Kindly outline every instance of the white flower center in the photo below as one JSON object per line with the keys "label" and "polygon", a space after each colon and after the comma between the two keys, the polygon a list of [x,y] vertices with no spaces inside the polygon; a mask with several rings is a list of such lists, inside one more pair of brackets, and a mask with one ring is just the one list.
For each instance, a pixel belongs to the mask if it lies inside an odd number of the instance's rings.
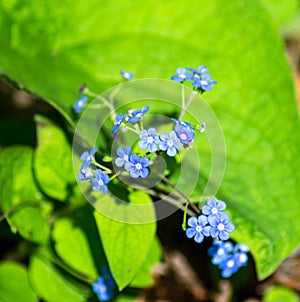
{"label": "white flower center", "polygon": [[227,263],[227,267],[230,268],[234,267],[235,264],[234,260],[229,260]]}
{"label": "white flower center", "polygon": [[211,210],[212,214],[217,214],[218,213],[218,209],[215,207]]}
{"label": "white flower center", "polygon": [[239,258],[239,260],[241,263],[245,263],[247,260],[247,256],[245,254],[241,254]]}
{"label": "white flower center", "polygon": [[223,231],[225,227],[224,224],[220,223],[217,228],[218,228],[219,231]]}
{"label": "white flower center", "polygon": [[202,231],[202,227],[198,225],[196,228],[197,233],[198,232],[201,232]]}
{"label": "white flower center", "polygon": [[187,135],[185,133],[181,133],[180,136],[180,137],[182,140],[186,140],[187,139]]}
{"label": "white flower center", "polygon": [[128,161],[129,158],[128,155],[124,155],[124,161]]}
{"label": "white flower center", "polygon": [[185,79],[186,77],[187,76],[183,73],[182,73],[178,76],[182,79]]}
{"label": "white flower center", "polygon": [[135,166],[137,170],[141,170],[142,169],[142,165],[139,163],[138,162]]}
{"label": "white flower center", "polygon": [[153,143],[154,141],[153,137],[148,137],[147,142],[149,143]]}
{"label": "white flower center", "polygon": [[171,147],[173,146],[173,141],[171,140],[170,139],[167,143],[168,146]]}

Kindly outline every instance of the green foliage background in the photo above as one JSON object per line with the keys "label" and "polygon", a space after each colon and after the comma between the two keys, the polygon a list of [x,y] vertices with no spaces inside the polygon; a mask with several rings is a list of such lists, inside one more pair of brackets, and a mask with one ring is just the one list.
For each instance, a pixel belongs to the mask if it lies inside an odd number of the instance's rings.
{"label": "green foliage background", "polygon": [[[281,261],[296,248],[300,240],[300,231],[298,227],[300,174],[299,168],[300,130],[291,73],[285,57],[282,41],[277,32],[276,24],[281,24],[286,17],[278,14],[274,21],[258,0],[223,1],[135,1],[96,1],[10,1],[0,2],[0,69],[2,78],[48,102],[61,113],[71,129],[75,126],[71,106],[78,97],[77,88],[83,83],[87,83],[92,90],[100,92],[120,82],[119,70],[124,69],[134,72],[137,78],[151,77],[169,79],[178,66],[197,66],[205,63],[218,84],[205,98],[214,111],[223,129],[227,151],[227,168],[218,196],[226,201],[236,228],[232,238],[248,244],[255,259],[259,278],[263,279],[272,273]],[[19,203],[26,202],[22,208],[8,218],[12,231],[17,232],[26,239],[44,245],[49,240],[50,226],[53,222],[52,199],[75,208],[83,206],[84,202],[76,187],[72,171],[70,146],[64,133],[59,127],[39,117],[37,121],[38,144],[35,150],[28,147],[13,147],[0,151],[0,180],[1,184],[0,203],[2,212],[6,212]],[[96,225],[92,225],[94,236],[83,229],[74,230],[68,216],[54,222],[52,238],[56,243],[57,253],[67,264],[92,278],[96,277],[99,263],[95,263],[97,246],[90,247],[91,240],[101,244]],[[47,276],[59,284],[64,276],[51,265],[46,255],[38,253],[32,256],[29,275],[38,295],[54,301],[56,297],[50,295],[40,282],[39,274],[45,275],[45,270],[52,272]],[[154,235],[152,227],[146,249],[129,277],[124,277],[122,263],[115,267],[110,252],[109,241],[104,241],[104,250],[120,289],[129,284],[138,272],[146,258]],[[77,232],[83,250],[68,250],[60,240],[63,232]],[[90,290],[76,286],[74,291],[62,287],[61,292],[74,301],[84,301]],[[209,147],[205,145],[199,147],[199,155],[203,154],[203,162],[209,161]],[[128,231],[127,249],[135,249],[134,237]],[[81,266],[76,254],[86,255],[86,265]],[[203,164],[203,176],[208,177],[209,167]],[[285,10],[288,16],[293,10],[293,5]],[[86,212],[88,219],[93,220],[93,214]],[[270,1],[263,1],[266,8],[270,7]],[[79,219],[76,223],[83,226]]]}

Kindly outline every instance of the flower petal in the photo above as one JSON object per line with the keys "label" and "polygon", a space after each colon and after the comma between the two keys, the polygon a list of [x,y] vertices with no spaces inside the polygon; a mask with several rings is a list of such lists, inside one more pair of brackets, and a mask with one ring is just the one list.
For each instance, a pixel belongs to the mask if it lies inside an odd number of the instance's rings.
{"label": "flower petal", "polygon": [[188,228],[186,231],[186,236],[189,238],[191,238],[195,236],[196,232],[195,228]]}
{"label": "flower petal", "polygon": [[187,222],[187,224],[191,227],[197,228],[195,227],[198,225],[198,221],[196,217],[192,216],[194,217],[190,217]]}
{"label": "flower petal", "polygon": [[194,238],[194,239],[197,243],[201,243],[203,241],[204,237],[204,235],[202,233],[198,232],[197,232]]}

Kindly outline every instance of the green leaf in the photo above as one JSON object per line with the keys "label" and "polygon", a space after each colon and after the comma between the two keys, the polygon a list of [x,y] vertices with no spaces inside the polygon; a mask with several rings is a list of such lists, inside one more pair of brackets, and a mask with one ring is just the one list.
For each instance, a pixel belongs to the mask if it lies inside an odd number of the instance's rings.
{"label": "green leaf", "polygon": [[[130,204],[116,204],[113,198],[108,195],[104,195],[99,201],[102,207],[109,208],[110,215],[106,216],[99,212],[95,212],[94,214],[110,269],[119,288],[121,290],[130,283],[140,270],[152,244],[156,229],[154,208],[152,206],[152,213],[149,207],[144,208],[143,205],[149,205],[153,203],[150,198],[146,193],[138,191],[130,194]],[[128,222],[132,220],[132,215],[138,219],[141,218],[140,224],[132,224]],[[143,223],[145,217],[149,218],[152,217],[152,222],[147,223]],[[120,216],[116,216],[115,211],[118,211]],[[114,220],[116,217],[120,218],[120,220]],[[141,207],[136,206],[141,204]]]}
{"label": "green leaf", "polygon": [[86,276],[96,280],[99,274],[100,267],[105,264],[104,252],[100,242],[97,228],[90,207],[82,207],[70,215],[56,220],[53,229],[52,236],[55,243],[55,250],[60,257],[67,265]]}
{"label": "green leaf", "polygon": [[261,1],[264,6],[268,11],[273,18],[275,24],[279,27],[283,25],[293,17],[296,13],[299,8],[299,1],[295,0],[288,0],[290,1],[282,0],[273,1],[271,0],[261,0]]}
{"label": "green leaf", "polygon": [[276,286],[272,288],[271,288],[264,294],[263,298],[263,302],[295,302],[299,301],[296,293],[290,289],[280,286]]}
{"label": "green leaf", "polygon": [[146,258],[141,267],[139,271],[132,281],[130,282],[130,286],[133,287],[143,288],[146,287],[153,285],[153,279],[151,276],[151,270],[153,266],[159,263],[162,257],[162,253],[160,244],[158,240],[159,239],[154,238],[154,239],[148,253]]}
{"label": "green leaf", "polygon": [[[233,233],[234,239],[247,243],[250,247],[256,262],[259,278],[263,279],[273,272],[281,261],[296,248],[300,234],[298,223],[300,209],[297,201],[300,180],[299,161],[299,119],[295,100],[292,77],[286,60],[282,43],[270,17],[258,0],[225,1],[148,1],[145,6],[136,1],[121,5],[115,0],[101,3],[101,9],[97,9],[99,2],[94,0],[87,3],[82,0],[61,2],[57,0],[45,2],[36,0],[19,2],[10,0],[0,3],[1,38],[0,69],[3,75],[14,81],[16,86],[28,89],[41,96],[54,106],[73,124],[71,106],[78,96],[76,92],[78,86],[86,82],[92,90],[99,92],[119,82],[119,70],[126,69],[135,73],[138,78],[149,77],[169,79],[178,66],[197,66],[205,63],[218,84],[206,97],[220,122],[226,140],[226,172],[217,196],[226,200],[237,230]],[[203,189],[210,174],[213,163],[209,143],[202,142],[199,146],[202,179],[196,189]],[[207,134],[212,135],[213,131],[208,128]],[[217,157],[225,156],[222,151]]]}
{"label": "green leaf", "polygon": [[51,197],[61,201],[65,200],[69,193],[69,185],[75,182],[74,171],[73,172],[71,147],[68,142],[64,133],[60,128],[44,117],[36,116],[35,119],[37,126],[37,136],[38,144],[34,158],[34,169],[37,180],[40,186],[45,193]]}
{"label": "green leaf", "polygon": [[10,302],[14,301],[23,302],[33,302],[37,301],[37,297],[30,286],[28,281],[26,268],[22,265],[18,263],[6,261],[0,263],[0,297],[1,302]]}
{"label": "green leaf", "polygon": [[32,149],[28,147],[15,146],[13,147],[5,148],[0,153],[0,181],[1,185],[0,196],[0,205],[3,212],[7,214],[7,219],[13,232],[18,232],[26,239],[40,243],[46,243],[49,237],[50,231],[50,226],[45,217],[51,209],[51,205],[47,202],[41,199],[42,195],[38,190],[35,184],[32,173],[32,159],[33,153]]}
{"label": "green leaf", "polygon": [[87,301],[87,297],[91,294],[89,290],[86,286],[81,285],[63,274],[52,264],[48,261],[46,257],[40,254],[36,254],[31,257],[30,261],[29,272],[28,271],[30,283],[38,296],[44,300],[51,302],[58,302],[56,301],[67,302],[72,301],[76,302]]}

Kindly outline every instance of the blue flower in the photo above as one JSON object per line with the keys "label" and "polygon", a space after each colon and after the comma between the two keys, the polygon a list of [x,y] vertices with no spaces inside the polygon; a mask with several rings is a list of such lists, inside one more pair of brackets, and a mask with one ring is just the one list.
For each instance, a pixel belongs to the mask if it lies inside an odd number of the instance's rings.
{"label": "blue flower", "polygon": [[112,128],[111,131],[114,133],[116,133],[124,122],[125,122],[126,116],[126,115],[117,114],[114,120],[115,124]]}
{"label": "blue flower", "polygon": [[130,146],[126,146],[123,150],[121,147],[118,147],[116,152],[118,156],[115,161],[115,165],[120,168],[121,167],[125,165],[125,163],[129,162],[129,160],[131,153],[131,148]]}
{"label": "blue flower", "polygon": [[171,130],[169,134],[165,133],[161,133],[159,137],[159,146],[162,151],[166,151],[167,155],[172,157],[176,155],[177,151],[181,146],[182,148],[182,144],[177,136],[175,131],[173,130]]}
{"label": "blue flower", "polygon": [[76,100],[73,106],[73,108],[76,113],[80,113],[83,109],[88,100],[88,97],[86,96],[82,96],[77,100]]}
{"label": "blue flower", "polygon": [[217,83],[217,81],[213,81],[211,80],[211,76],[207,74],[205,74],[200,77],[202,78],[195,78],[193,84],[192,82],[192,86],[200,90],[201,92],[210,91],[212,90],[212,85],[216,85]]}
{"label": "blue flower", "polygon": [[145,106],[140,110],[130,110],[128,111],[128,115],[130,116],[128,120],[128,122],[133,123],[135,123],[141,120],[142,117],[148,112],[149,108],[149,106]]}
{"label": "blue flower", "polygon": [[78,179],[81,181],[88,180],[92,178],[93,176],[93,172],[91,168],[89,166],[88,162],[83,162],[81,167],[80,169],[80,173],[78,175]]}
{"label": "blue flower", "polygon": [[139,148],[143,150],[144,150],[148,149],[150,153],[156,152],[157,150],[157,144],[159,143],[159,139],[156,133],[156,129],[154,128],[150,128],[147,130],[141,130],[139,134],[139,135],[141,139],[138,143]]}
{"label": "blue flower", "polygon": [[240,267],[238,263],[238,259],[236,255],[234,254],[232,254],[224,259],[219,265],[219,267],[222,271],[221,274],[223,278],[228,278],[232,276],[232,274],[236,272]]}
{"label": "blue flower", "polygon": [[132,79],[133,77],[134,79],[134,74],[130,72],[128,72],[124,70],[122,70],[121,73],[122,77],[126,80],[128,81]]}
{"label": "blue flower", "polygon": [[187,69],[193,73],[195,75],[202,75],[208,72],[209,69],[204,65],[200,65],[197,69],[191,68],[185,68]]}
{"label": "blue flower", "polygon": [[223,213],[219,213],[217,214],[208,216],[208,220],[209,224],[211,227],[210,231],[211,237],[220,239],[221,240],[225,240],[229,239],[230,235],[230,234],[234,229],[234,225],[230,222],[229,221],[229,217],[227,214]]}
{"label": "blue flower", "polygon": [[93,285],[93,292],[96,293],[99,301],[108,301],[112,299],[116,288],[116,284],[109,270],[105,267],[103,267],[102,269],[101,267],[102,274]]}
{"label": "blue flower", "polygon": [[145,157],[141,157],[135,154],[134,154],[130,156],[129,162],[126,162],[125,165],[125,170],[129,172],[131,177],[135,178],[142,177],[140,178],[145,178],[148,176],[149,172],[148,168],[147,168],[150,164],[150,163],[149,159]]}
{"label": "blue flower", "polygon": [[212,255],[212,263],[216,265],[220,264],[221,263],[225,260],[226,260],[229,254],[233,252],[233,245],[232,243],[228,241],[226,242],[219,240],[215,240],[214,239],[213,244],[209,249],[208,252],[211,257]]}
{"label": "blue flower", "polygon": [[193,128],[190,128],[192,127],[188,125],[186,126],[182,126],[181,124],[177,124],[174,129],[177,136],[180,142],[185,145],[191,145],[193,142],[195,134],[194,135]]}
{"label": "blue flower", "polygon": [[210,226],[207,225],[208,221],[206,216],[202,215],[201,214],[198,218],[194,217],[190,217],[187,222],[188,226],[191,226],[186,230],[186,234],[188,238],[190,238],[194,237],[194,239],[197,243],[201,243],[203,240],[205,235],[207,238],[210,234]]}
{"label": "blue flower", "polygon": [[186,70],[187,69],[179,67],[181,68],[177,68],[176,72],[178,72],[170,78],[172,79],[171,80],[182,83],[183,82],[186,80],[192,80],[193,78],[194,77],[190,74],[186,73]]}
{"label": "blue flower", "polygon": [[104,172],[100,169],[96,169],[95,172],[95,177],[91,179],[92,187],[93,190],[95,191],[99,191],[101,190],[103,194],[107,193],[108,189],[107,185],[109,181],[110,180],[108,175],[103,173]]}
{"label": "blue flower", "polygon": [[92,151],[84,151],[81,156],[80,159],[82,161],[88,165],[89,165],[93,162],[94,158],[94,154],[99,150],[97,149],[99,148],[95,147],[90,150]]}
{"label": "blue flower", "polygon": [[221,212],[226,209],[226,205],[224,201],[221,201],[221,200],[217,202],[218,201],[214,198],[209,198],[206,205],[202,207],[202,214],[209,216],[212,215],[217,214]]}
{"label": "blue flower", "polygon": [[234,249],[234,253],[236,257],[236,260],[239,266],[246,266],[248,261],[248,257],[247,254],[249,251],[249,247],[244,244],[237,244]]}

